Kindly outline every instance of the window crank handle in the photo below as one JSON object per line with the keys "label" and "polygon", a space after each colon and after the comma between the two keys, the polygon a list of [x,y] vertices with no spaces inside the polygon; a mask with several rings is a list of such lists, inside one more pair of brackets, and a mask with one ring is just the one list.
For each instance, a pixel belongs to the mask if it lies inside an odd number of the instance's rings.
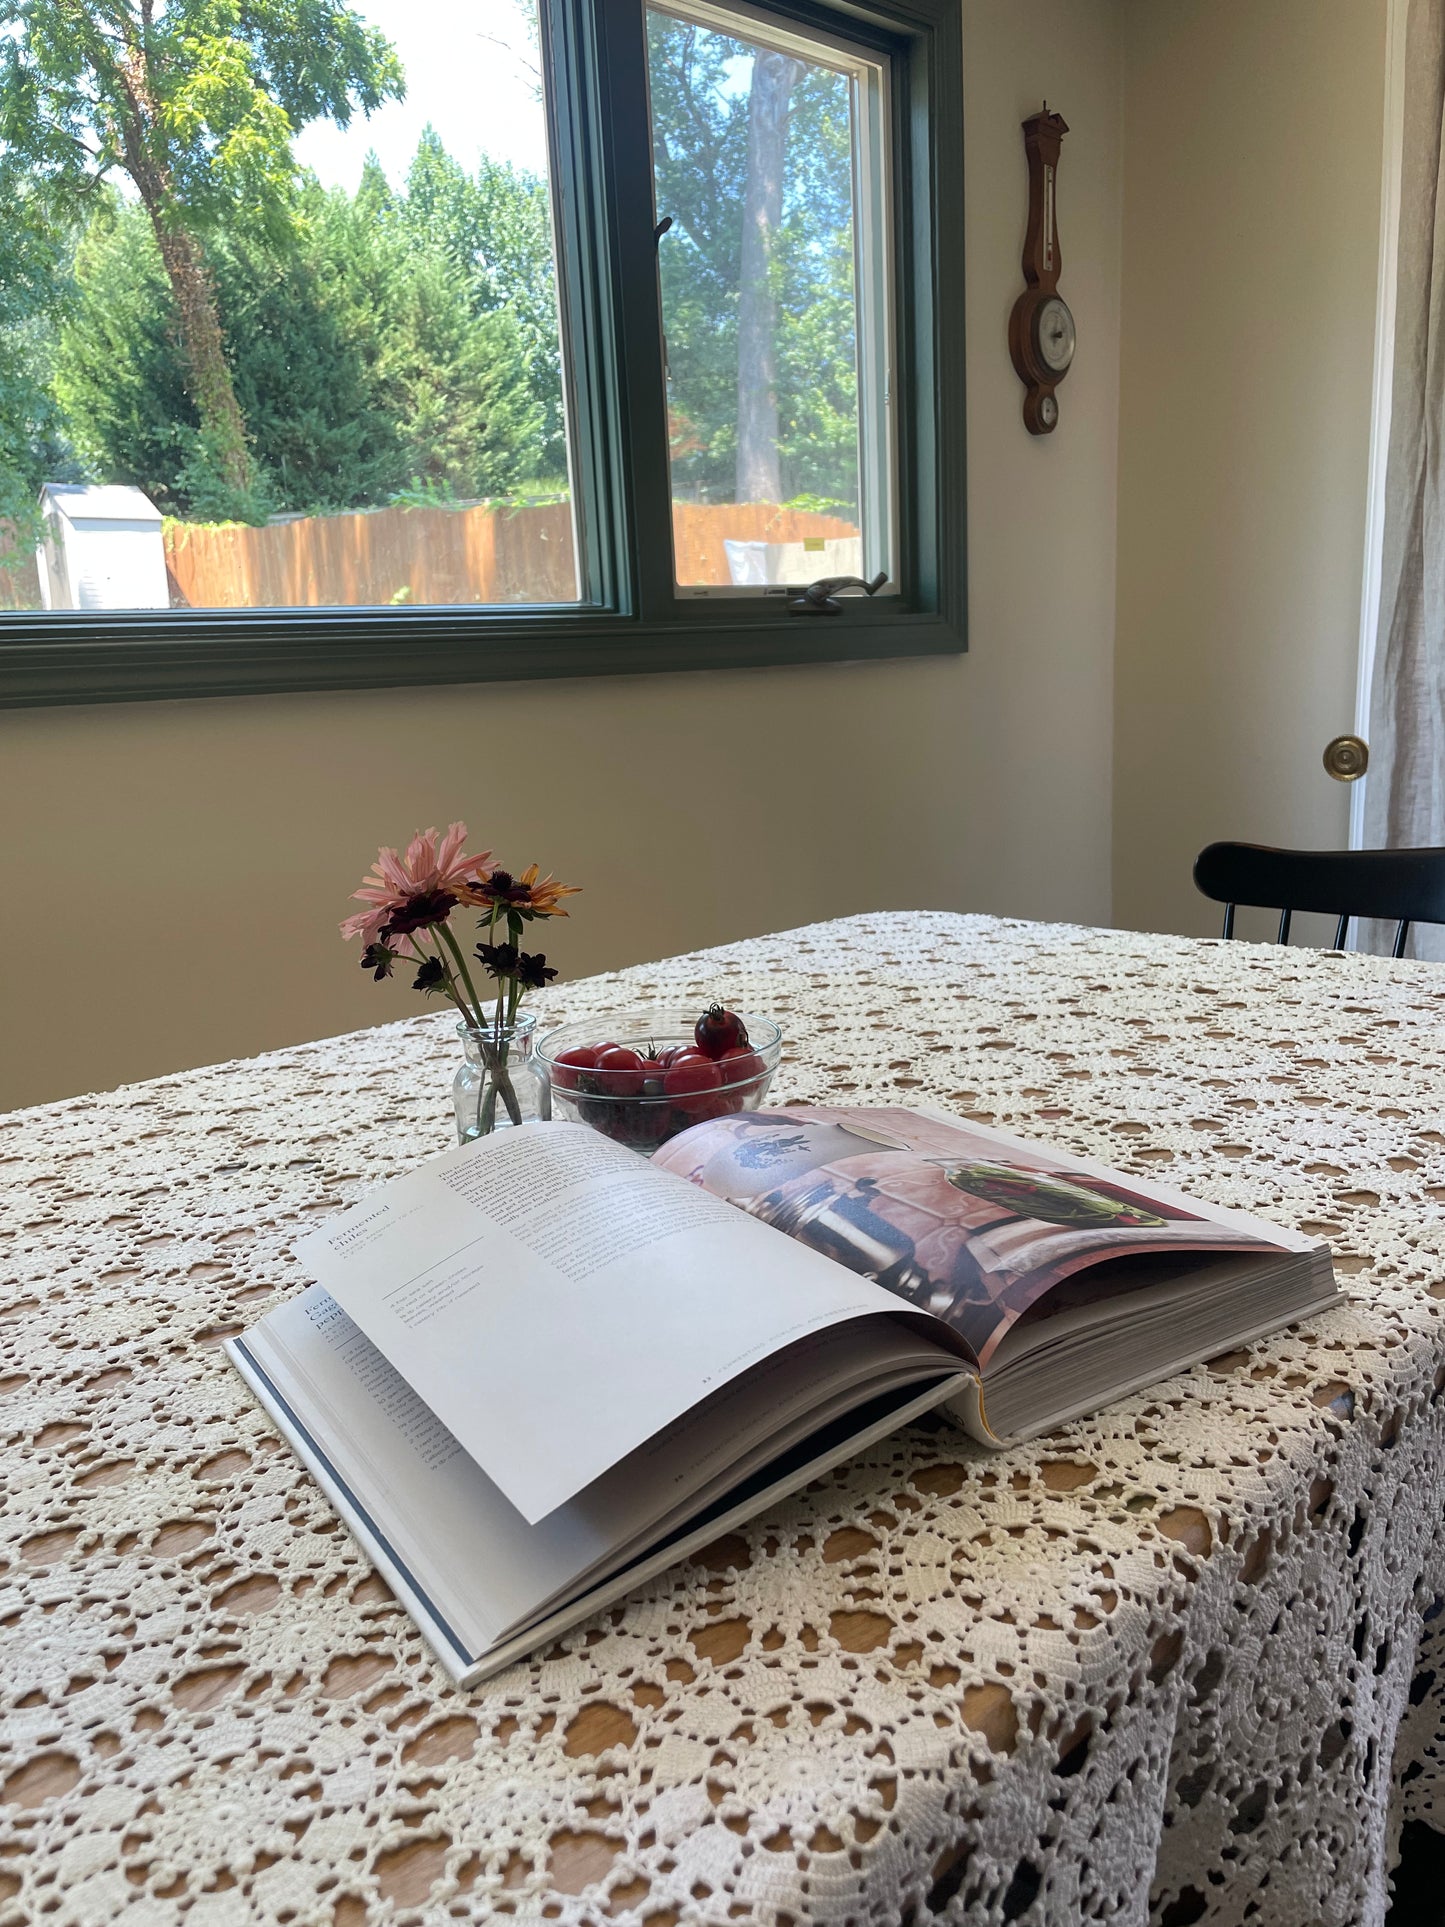
{"label": "window crank handle", "polygon": [[887,572],[880,571],[871,581],[853,575],[823,578],[809,585],[788,603],[789,614],[798,615],[836,615],[842,608],[835,592],[851,588],[861,589],[868,597],[875,595],[888,581]]}

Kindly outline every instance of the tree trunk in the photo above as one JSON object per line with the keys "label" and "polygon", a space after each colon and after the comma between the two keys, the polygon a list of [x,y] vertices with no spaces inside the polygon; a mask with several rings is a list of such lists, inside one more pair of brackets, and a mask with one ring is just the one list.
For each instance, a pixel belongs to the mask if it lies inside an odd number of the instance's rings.
{"label": "tree trunk", "polygon": [[776,351],[777,305],[771,277],[773,239],[781,220],[790,93],[803,71],[802,62],[780,53],[760,49],[754,59],[749,102],[747,174],[744,186],[739,305],[736,499],[740,502],[778,502],[781,497]]}
{"label": "tree trunk", "polygon": [[254,480],[243,420],[228,365],[213,280],[195,237],[187,229],[167,221],[157,209],[150,207],[152,222],[173,296],[190,391],[208,447],[223,476],[237,491],[248,492]]}
{"label": "tree trunk", "polygon": [[[239,491],[249,493],[254,479],[243,419],[228,364],[213,280],[196,237],[175,216],[180,205],[163,148],[155,139],[158,116],[145,49],[132,38],[114,70],[130,110],[121,116],[119,129],[124,163],[150,219],[174,300],[188,392],[196,408],[202,434],[223,478]],[[148,27],[151,7],[144,8]]]}

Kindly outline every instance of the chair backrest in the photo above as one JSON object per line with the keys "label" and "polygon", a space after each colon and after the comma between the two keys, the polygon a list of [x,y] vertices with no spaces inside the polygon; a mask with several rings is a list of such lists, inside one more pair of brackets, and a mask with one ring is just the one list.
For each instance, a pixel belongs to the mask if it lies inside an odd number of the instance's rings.
{"label": "chair backrest", "polygon": [[1223,936],[1232,937],[1236,905],[1280,909],[1278,942],[1288,942],[1292,911],[1325,912],[1338,917],[1333,948],[1344,948],[1351,916],[1394,920],[1397,926],[1392,955],[1401,957],[1412,922],[1445,924],[1445,848],[1347,851],[1290,850],[1223,841],[1204,848],[1194,864],[1194,880],[1201,893],[1226,905]]}

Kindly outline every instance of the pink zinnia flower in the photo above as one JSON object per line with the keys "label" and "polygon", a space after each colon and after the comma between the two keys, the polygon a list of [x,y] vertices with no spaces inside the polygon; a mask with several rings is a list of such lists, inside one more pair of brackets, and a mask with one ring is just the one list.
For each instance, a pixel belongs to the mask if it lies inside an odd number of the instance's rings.
{"label": "pink zinnia flower", "polygon": [[[424,922],[443,921],[446,913],[468,888],[489,877],[496,867],[490,851],[472,855],[462,853],[468,834],[465,824],[455,821],[441,838],[434,827],[415,836],[402,857],[394,848],[381,848],[372,869],[353,896],[370,907],[344,920],[339,928],[345,940],[360,936],[370,945],[395,917],[405,921],[409,907],[419,899],[437,898],[435,905],[417,904],[422,911],[440,910],[441,916],[425,915]],[[402,935],[395,941],[400,954],[407,954],[411,947]],[[450,899],[442,910],[441,898]]]}

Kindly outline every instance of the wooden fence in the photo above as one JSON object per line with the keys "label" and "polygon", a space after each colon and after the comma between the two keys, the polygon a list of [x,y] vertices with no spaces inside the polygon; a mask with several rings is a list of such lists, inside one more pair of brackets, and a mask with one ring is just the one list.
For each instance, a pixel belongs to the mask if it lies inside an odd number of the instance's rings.
{"label": "wooden fence", "polygon": [[350,606],[576,600],[570,509],[562,504],[519,508],[395,508],[274,523],[263,527],[167,524],[167,561],[175,604],[200,608]]}
{"label": "wooden fence", "polygon": [[[163,529],[172,606],[193,608],[340,607],[573,601],[577,592],[570,509],[565,503],[519,507],[393,508],[290,520],[259,527],[168,522]],[[673,512],[680,581],[695,584],[726,584],[729,580],[724,538],[778,542],[857,536],[857,528],[841,518],[763,504],[730,506],[676,503]],[[0,609],[39,607],[39,582],[32,558],[17,568],[0,570]]]}

